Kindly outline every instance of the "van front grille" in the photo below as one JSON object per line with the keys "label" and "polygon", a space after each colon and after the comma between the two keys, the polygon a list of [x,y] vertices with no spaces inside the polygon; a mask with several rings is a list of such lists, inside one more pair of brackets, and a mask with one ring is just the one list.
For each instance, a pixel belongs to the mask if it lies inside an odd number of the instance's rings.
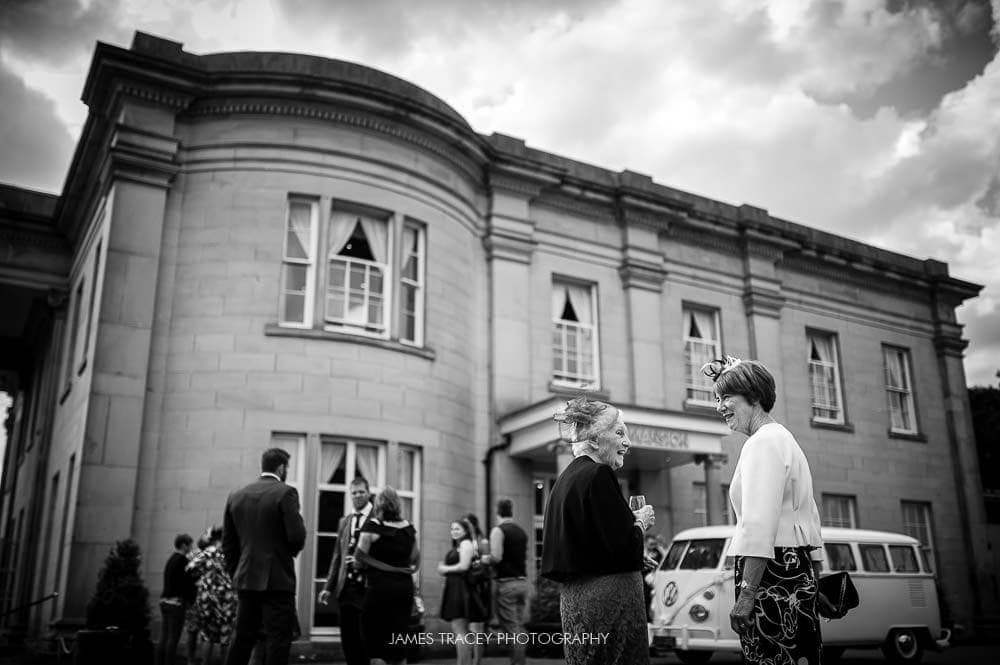
{"label": "van front grille", "polygon": [[919,580],[911,580],[909,583],[909,594],[911,606],[922,608],[927,607],[927,599],[923,582]]}

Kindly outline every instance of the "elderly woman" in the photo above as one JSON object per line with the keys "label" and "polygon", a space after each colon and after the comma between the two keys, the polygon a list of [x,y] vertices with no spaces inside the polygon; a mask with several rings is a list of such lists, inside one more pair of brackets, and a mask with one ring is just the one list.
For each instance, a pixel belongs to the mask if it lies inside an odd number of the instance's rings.
{"label": "elderly woman", "polygon": [[634,665],[649,662],[648,643],[642,574],[645,532],[654,522],[653,508],[649,506],[633,512],[623,497],[614,471],[622,467],[631,443],[621,410],[609,404],[580,397],[569,402],[565,410],[555,416],[563,439],[573,444],[574,459],[556,480],[546,507],[541,575],[561,583],[560,608],[564,632],[573,637],[565,643],[566,661],[573,665]]}
{"label": "elderly woman", "polygon": [[813,484],[808,462],[792,434],[769,414],[776,400],[775,379],[762,363],[729,358],[704,365],[703,372],[713,379],[718,411],[732,431],[747,435],[729,487],[737,525],[726,555],[735,557],[737,599],[730,618],[733,629],[739,634],[745,663],[773,665],[818,665],[821,661],[821,640],[816,604],[826,600],[818,597],[817,582],[821,557],[820,515],[813,497]]}

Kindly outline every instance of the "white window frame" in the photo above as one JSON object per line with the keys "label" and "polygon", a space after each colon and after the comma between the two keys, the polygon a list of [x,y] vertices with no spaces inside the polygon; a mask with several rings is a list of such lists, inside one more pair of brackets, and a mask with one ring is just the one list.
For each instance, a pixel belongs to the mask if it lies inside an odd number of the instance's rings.
{"label": "white window frame", "polygon": [[77,373],[75,360],[78,352],[80,326],[82,314],[83,298],[86,285],[86,277],[80,277],[72,291],[68,323],[66,344],[65,381],[65,390],[69,390]]}
{"label": "white window frame", "polygon": [[[417,234],[417,247],[416,252],[401,242],[400,272],[399,287],[399,339],[401,343],[422,348],[424,340],[424,310],[426,259],[426,229],[424,225],[405,218],[403,224],[403,239],[405,239],[407,229],[412,229]],[[408,287],[415,290],[414,332],[414,338],[410,339],[403,336],[404,302],[403,292]],[[411,279],[404,276],[404,268],[411,257],[415,258],[417,265],[417,274],[416,279]]]}
{"label": "white window frame", "polygon": [[[823,526],[856,529],[857,527],[857,513],[856,496],[828,493],[822,493],[821,498],[821,522]],[[838,515],[833,515],[829,509],[835,507]]]}
{"label": "white window frame", "polygon": [[[841,376],[838,338],[836,333],[832,333],[815,330],[808,330],[806,351],[811,395],[812,421],[819,423],[836,424],[840,425],[845,423],[845,412],[843,394],[841,387]],[[811,350],[814,338],[819,343],[829,343],[832,359],[828,361],[811,359]],[[817,372],[821,373],[824,380],[826,390],[831,392],[836,404],[832,404],[828,401],[819,401],[821,396],[817,395],[817,385],[814,377]],[[829,411],[835,411],[837,415],[833,417],[818,415],[816,410]],[[826,381],[826,369],[832,369],[832,384]]]}
{"label": "white window frame", "polygon": [[[319,445],[326,443],[341,444],[346,447],[344,461],[345,477],[343,483],[324,483],[320,477],[321,465],[317,463],[314,469],[315,492],[311,498],[314,508],[314,523],[311,528],[313,565],[314,570],[318,551],[320,536],[329,536],[330,532],[320,532],[318,529],[320,492],[325,491],[342,492],[344,501],[343,516],[353,512],[349,488],[357,473],[357,445],[377,448],[376,465],[376,480],[368,479],[370,493],[374,496],[385,486],[387,474],[387,452],[388,446],[387,441],[360,439],[331,435],[319,436]],[[312,635],[339,635],[339,627],[314,626],[315,608],[313,604],[308,621]],[[325,582],[326,577],[316,578],[312,570],[309,579],[309,587],[307,591],[315,597],[316,583]]]}
{"label": "white window frame", "polygon": [[[552,292],[569,287],[586,289],[589,293],[591,312],[591,323],[559,319],[557,314],[553,313],[552,320],[553,346],[552,384],[560,386],[589,390],[600,390],[599,320],[597,290],[596,284],[554,276],[552,282]],[[582,366],[585,345],[580,345],[581,331],[589,331],[591,339],[590,350],[593,373],[589,375],[578,372],[569,372],[567,368],[570,352],[567,342],[571,334],[575,334],[578,341],[575,356],[578,369]],[[557,348],[562,355],[563,361],[562,368],[556,369]],[[560,336],[560,345],[555,344],[555,334]]]}
{"label": "white window frame", "polygon": [[[700,370],[703,362],[692,362],[692,348],[696,343],[712,349],[710,358],[705,362],[722,357],[721,348],[721,332],[719,310],[716,308],[685,303],[682,307],[682,338],[684,345],[685,367],[685,403],[694,405],[715,406],[715,402],[712,396],[712,380],[708,377],[703,375]],[[691,318],[695,311],[711,316],[714,329],[714,339],[698,338],[689,336]],[[708,396],[704,400],[696,394],[708,392]]]}
{"label": "white window frame", "polygon": [[[318,252],[319,222],[318,218],[319,208],[318,200],[302,196],[289,196],[286,208],[286,217],[283,233],[282,265],[279,286],[279,325],[283,327],[305,329],[314,327],[314,310],[316,283],[316,260]],[[308,258],[288,257],[288,241],[293,205],[308,205],[310,209],[310,223],[309,244],[307,248]],[[287,267],[291,265],[305,266],[306,274],[303,314],[303,321],[285,321],[286,297],[290,292],[286,287]]]}
{"label": "white window frame", "polygon": [[[891,432],[902,434],[917,434],[918,430],[913,391],[913,384],[911,372],[910,352],[907,348],[888,345],[883,345],[883,364],[885,385]],[[901,378],[903,385],[895,386],[890,383],[889,362],[890,354],[897,354],[900,363],[902,374]],[[908,413],[910,422],[898,427],[894,423],[894,415],[897,411],[893,406],[893,395],[901,396],[903,413]]]}
{"label": "white window frame", "polygon": [[[924,556],[924,561],[921,565],[931,568],[928,572],[936,571],[936,560],[934,548],[934,538],[932,522],[932,507],[930,502],[909,500],[900,500],[902,532],[918,540],[920,549]],[[926,543],[923,537],[926,533]]]}

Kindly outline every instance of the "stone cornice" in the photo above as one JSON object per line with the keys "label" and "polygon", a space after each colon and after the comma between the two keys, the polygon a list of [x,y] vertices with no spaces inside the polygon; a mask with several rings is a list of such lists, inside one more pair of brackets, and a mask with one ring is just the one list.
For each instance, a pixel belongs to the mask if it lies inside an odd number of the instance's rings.
{"label": "stone cornice", "polygon": [[965,339],[948,334],[937,334],[934,338],[934,345],[938,355],[946,356],[960,359],[964,357],[964,352],[970,342]]}
{"label": "stone cornice", "polygon": [[522,236],[508,235],[494,230],[484,237],[483,242],[487,252],[487,258],[492,261],[498,259],[511,261],[526,264],[531,264],[532,256],[538,243]]}
{"label": "stone cornice", "polygon": [[762,316],[772,318],[780,318],[785,299],[778,290],[767,289],[752,285],[748,285],[743,296],[744,309],[747,316]]}
{"label": "stone cornice", "polygon": [[666,235],[670,239],[684,244],[715,249],[732,256],[742,256],[743,246],[739,238],[734,235],[723,234],[710,228],[688,224],[680,224],[670,227]]}
{"label": "stone cornice", "polygon": [[812,251],[792,254],[786,254],[779,265],[782,270],[809,274],[826,279],[849,283],[853,286],[907,297],[916,300],[925,301],[929,296],[929,282],[908,278],[896,272],[883,270],[864,264],[850,264],[835,257],[818,255]]}
{"label": "stone cornice", "polygon": [[624,288],[629,289],[633,288],[651,291],[657,293],[662,292],[663,285],[667,274],[663,267],[646,262],[638,262],[633,259],[626,262],[618,270]]}
{"label": "stone cornice", "polygon": [[179,141],[173,137],[135,129],[119,124],[111,136],[108,157],[104,167],[105,174],[115,179],[122,179],[165,188],[169,187],[179,168],[176,158],[179,145]]}

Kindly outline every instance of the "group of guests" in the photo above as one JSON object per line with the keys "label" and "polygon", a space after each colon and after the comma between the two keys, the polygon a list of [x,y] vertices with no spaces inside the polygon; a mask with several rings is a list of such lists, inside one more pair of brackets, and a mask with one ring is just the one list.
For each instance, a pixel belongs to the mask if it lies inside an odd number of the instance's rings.
{"label": "group of guests", "polygon": [[[399,637],[407,633],[412,615],[417,611],[416,575],[421,563],[416,530],[401,514],[401,505],[395,489],[386,487],[373,498],[367,480],[357,477],[349,487],[353,512],[340,520],[337,542],[326,580],[317,600],[323,606],[335,601],[339,611],[341,643],[347,665],[366,665],[376,658],[390,665],[405,662],[407,646]],[[456,636],[483,631],[494,608],[502,629],[512,634],[524,633],[524,615],[529,593],[526,572],[527,535],[513,520],[513,503],[503,498],[497,503],[497,523],[487,540],[474,513],[465,514],[450,524],[451,548],[436,569],[445,578],[439,616],[450,623]],[[462,639],[455,639],[457,665],[479,665],[483,649]],[[515,645],[511,663],[525,663],[524,645]]]}
{"label": "group of guests", "polygon": [[[215,648],[219,648],[220,662],[224,662],[227,648],[236,617],[237,597],[227,570],[221,548],[223,529],[217,526],[208,529],[198,542],[195,551],[193,538],[187,534],[178,534],[174,541],[174,551],[169,557],[164,569],[164,585],[160,604],[163,636],[158,647],[158,662],[162,665],[174,663],[181,634],[187,632],[187,663],[199,661],[207,665],[212,665]],[[203,644],[203,654],[199,656],[199,644]]]}
{"label": "group of guests", "polygon": [[[713,379],[717,411],[731,430],[746,436],[729,488],[737,528],[725,554],[735,559],[736,599],[729,621],[740,638],[745,664],[819,665],[822,645],[818,618],[835,612],[818,588],[822,541],[809,464],[791,432],[770,415],[776,399],[775,379],[762,363],[728,358],[707,364],[702,370]],[[584,397],[571,400],[556,417],[561,437],[572,445],[574,459],[558,476],[545,509],[541,576],[561,583],[560,606],[563,633],[605,636],[603,640],[569,640],[565,645],[567,663],[574,665],[640,665],[649,661],[643,574],[655,566],[646,535],[656,520],[652,505],[632,510],[622,494],[615,472],[623,466],[631,444],[621,408]],[[233,634],[225,665],[246,665],[256,642],[262,637],[264,664],[287,663],[291,640],[297,630],[294,559],[306,542],[297,490],[285,483],[289,454],[273,448],[263,453],[260,479],[231,494],[226,504],[224,530],[210,533],[211,542],[189,562],[190,537],[179,536],[164,574],[162,664],[172,660],[186,617],[208,641],[222,644]],[[349,486],[354,512],[340,520],[336,549],[318,602],[338,604],[343,648],[349,665],[359,665],[377,657],[391,665],[405,661],[405,648],[395,636],[406,633],[415,600],[414,574],[421,565],[415,527],[404,518],[396,491],[386,486],[373,501],[367,481],[358,478]],[[527,537],[512,520],[512,503],[502,500],[497,507],[498,523],[486,540],[473,515],[465,515],[449,524],[452,547],[436,570],[446,578],[440,612],[456,634],[483,631],[493,606],[506,632],[523,632],[524,609],[529,595],[525,566]],[[456,639],[458,665],[470,665],[482,657],[468,642]],[[484,568],[496,574],[495,600],[491,603],[489,575]],[[524,663],[523,644],[514,648],[513,663]],[[235,629],[231,620],[234,589],[237,595]]]}
{"label": "group of guests", "polygon": [[[729,358],[706,364],[701,370],[713,380],[717,411],[732,431],[746,435],[730,486],[730,499],[737,523],[726,554],[734,559],[736,598],[729,620],[741,643],[744,663],[767,665],[819,665],[822,647],[818,616],[837,616],[834,608],[818,589],[822,541],[809,464],[791,432],[770,415],[776,399],[775,379],[762,363]],[[570,642],[565,645],[567,662],[573,665],[635,665],[649,662],[642,572],[648,569],[644,552],[644,535],[656,521],[652,506],[633,511],[623,497],[613,471],[621,468],[631,445],[622,410],[610,404],[583,397],[568,402],[565,410],[555,415],[562,439],[572,444],[574,459],[558,477],[546,505],[541,576],[561,582],[560,603],[563,632],[607,635],[605,642]]]}

